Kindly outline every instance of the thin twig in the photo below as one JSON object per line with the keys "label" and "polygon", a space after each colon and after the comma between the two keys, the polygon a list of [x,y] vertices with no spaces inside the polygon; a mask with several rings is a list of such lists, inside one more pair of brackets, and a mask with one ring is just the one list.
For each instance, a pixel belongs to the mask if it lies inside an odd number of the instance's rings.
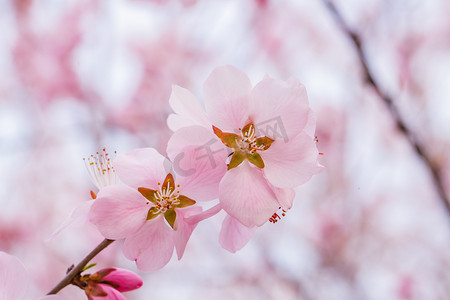
{"label": "thin twig", "polygon": [[114,240],[105,239],[80,262],[77,266],[73,267],[70,271],[66,276],[66,277],[61,280],[47,295],[50,295],[55,294],[65,287],[73,282],[74,278],[76,278],[81,273],[83,269],[89,262],[91,260],[104,249],[111,244]]}
{"label": "thin twig", "polygon": [[380,87],[376,83],[372,74],[368,66],[368,61],[366,56],[363,51],[362,47],[361,38],[352,30],[348,26],[341,15],[338,11],[333,3],[328,0],[323,0],[326,6],[337,22],[343,33],[347,35],[354,45],[357,52],[357,54],[362,66],[365,78],[368,84],[371,85],[381,100],[387,105],[392,117],[396,124],[397,129],[404,135],[418,156],[426,166],[431,174],[433,182],[436,188],[442,203],[444,206],[448,214],[450,215],[450,202],[444,187],[444,182],[440,167],[434,163],[429,155],[426,151],[424,146],[414,137],[412,130],[408,127],[406,123],[402,118],[391,97],[381,91]]}

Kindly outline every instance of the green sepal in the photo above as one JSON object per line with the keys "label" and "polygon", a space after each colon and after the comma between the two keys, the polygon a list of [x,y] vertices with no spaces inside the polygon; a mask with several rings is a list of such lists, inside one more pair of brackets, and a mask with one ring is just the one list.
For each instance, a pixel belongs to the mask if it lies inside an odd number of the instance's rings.
{"label": "green sepal", "polygon": [[222,143],[228,147],[233,148],[238,148],[236,141],[239,137],[237,134],[231,133],[227,133],[223,132],[218,128],[214,126],[212,126],[213,128],[213,130],[216,136],[218,136]]}
{"label": "green sepal", "polygon": [[86,294],[88,295],[88,300],[89,298],[89,296],[100,297],[105,297],[109,295],[104,291],[102,287],[96,283],[95,283],[89,280],[88,285],[85,289]]}
{"label": "green sepal", "polygon": [[138,190],[143,196],[151,202],[155,204],[157,204],[155,197],[156,190],[154,190],[142,187],[139,187]]}
{"label": "green sepal", "polygon": [[103,289],[100,285],[94,285],[91,291],[90,295],[96,297],[105,297],[109,295],[103,290]]}
{"label": "green sepal", "polygon": [[170,226],[174,229],[174,225],[176,218],[176,213],[174,209],[169,209],[164,213],[164,217]]}
{"label": "green sepal", "polygon": [[181,203],[175,206],[178,208],[182,208],[194,205],[196,202],[196,201],[189,198],[185,196],[181,195],[177,197],[180,202]]}
{"label": "green sepal", "polygon": [[260,155],[259,154],[255,152],[256,153],[247,156],[247,158],[249,161],[251,163],[260,168],[264,168],[264,162]]}
{"label": "green sepal", "polygon": [[243,162],[246,157],[246,156],[245,152],[239,151],[235,151],[232,156],[230,163],[228,165],[228,170],[229,170],[238,166]]}
{"label": "green sepal", "polygon": [[168,187],[170,191],[171,190],[175,190],[175,182],[172,174],[170,173],[168,173],[163,183],[162,188],[163,189]]}
{"label": "green sepal", "polygon": [[250,130],[252,126],[254,131],[255,129],[255,125],[254,127],[253,123],[250,123],[248,124],[242,128],[242,132],[243,136],[248,136],[249,134],[249,132]]}
{"label": "green sepal", "polygon": [[155,218],[160,214],[158,213],[157,212],[157,208],[155,207],[153,207],[149,209],[146,220],[150,220]]}
{"label": "green sepal", "polygon": [[84,268],[80,271],[83,272],[97,265],[96,263],[91,263],[93,264],[90,264],[84,267],[82,267]]}
{"label": "green sepal", "polygon": [[107,269],[103,269],[91,275],[91,277],[92,279],[100,281],[106,276],[117,269],[113,268],[105,268]]}
{"label": "green sepal", "polygon": [[274,141],[274,140],[268,137],[259,137],[261,138],[257,138],[255,141],[258,148],[263,151],[268,149]]}

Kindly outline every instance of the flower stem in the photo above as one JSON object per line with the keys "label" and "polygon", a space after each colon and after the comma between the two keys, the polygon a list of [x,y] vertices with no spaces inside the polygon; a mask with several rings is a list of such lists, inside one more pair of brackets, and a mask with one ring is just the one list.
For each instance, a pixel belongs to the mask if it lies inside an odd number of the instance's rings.
{"label": "flower stem", "polygon": [[114,240],[105,239],[93,250],[77,265],[70,270],[70,272],[46,295],[50,295],[55,294],[68,285],[72,283],[75,278],[81,273],[83,269],[89,262],[91,260],[104,249],[111,244]]}

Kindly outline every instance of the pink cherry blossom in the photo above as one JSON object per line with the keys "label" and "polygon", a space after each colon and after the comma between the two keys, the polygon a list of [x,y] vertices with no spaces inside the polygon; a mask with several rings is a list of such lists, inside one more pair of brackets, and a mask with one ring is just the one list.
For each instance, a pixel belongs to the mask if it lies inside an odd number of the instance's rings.
{"label": "pink cherry blossom", "polygon": [[182,257],[189,237],[201,218],[187,223],[186,219],[202,213],[201,207],[193,205],[197,202],[213,200],[218,197],[218,185],[226,169],[224,158],[225,153],[212,162],[196,146],[190,146],[185,148],[170,162],[155,150],[150,148],[137,149],[117,157],[113,164],[120,180],[126,184],[109,186],[101,190],[90,212],[90,219],[107,239],[125,239],[123,250],[124,255],[131,260],[135,260],[138,268],[145,271],[152,271],[160,269],[168,263],[175,247],[179,260]]}
{"label": "pink cherry blossom", "polygon": [[[107,186],[118,184],[118,178],[113,167],[109,153],[108,154],[105,147],[101,151],[82,160],[84,160],[87,171],[92,182],[96,187],[99,190]],[[97,196],[95,192],[91,190],[90,192],[92,200],[84,201],[72,210],[70,214],[52,234],[49,240],[52,239],[68,227],[80,227],[89,223],[89,212],[93,203]]]}
{"label": "pink cherry blossom", "polygon": [[[12,300],[10,299],[18,300],[23,299],[27,290],[27,287],[29,283],[29,277],[28,272],[20,260],[14,256],[0,251],[0,300]],[[39,300],[64,300],[61,296],[55,295],[45,296],[38,299]]]}
{"label": "pink cherry blossom", "polygon": [[95,273],[81,276],[78,282],[80,286],[84,289],[88,299],[95,300],[127,300],[121,293],[139,288],[143,285],[142,279],[136,274],[127,270],[115,268],[108,268],[106,269],[102,269]]}
{"label": "pink cherry blossom", "polygon": [[292,205],[293,193],[291,189],[304,183],[321,170],[318,160],[318,152],[314,140],[315,118],[309,106],[305,88],[298,80],[292,78],[287,81],[273,79],[267,76],[254,87],[245,73],[232,66],[223,66],[215,69],[205,82],[203,90],[205,103],[205,111],[188,90],[175,86],[172,91],[170,103],[175,113],[169,116],[168,124],[171,129],[176,131],[169,142],[168,151],[176,151],[187,144],[210,144],[218,148],[215,152],[228,151],[231,157],[228,166],[228,171],[220,182],[219,189],[221,207],[231,216],[247,227],[261,226],[279,209],[289,209]]}

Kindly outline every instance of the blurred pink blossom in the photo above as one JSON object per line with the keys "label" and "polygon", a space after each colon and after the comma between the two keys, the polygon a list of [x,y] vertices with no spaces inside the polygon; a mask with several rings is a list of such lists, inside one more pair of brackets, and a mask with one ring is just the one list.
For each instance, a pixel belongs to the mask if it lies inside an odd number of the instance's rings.
{"label": "blurred pink blossom", "polygon": [[15,12],[19,26],[25,22],[26,22],[28,15],[32,2],[32,0],[13,0],[12,3],[13,4],[13,8]]}
{"label": "blurred pink blossom", "polygon": [[192,85],[192,78],[196,69],[208,60],[208,54],[202,50],[191,46],[183,39],[176,29],[171,28],[161,33],[156,40],[150,43],[136,42],[130,46],[143,67],[143,73],[134,93],[124,107],[112,107],[114,111],[109,122],[116,124],[145,139],[152,137],[152,144],[159,152],[164,150],[171,133],[166,122],[170,109],[168,101],[170,95],[171,87],[174,83],[187,86]]}
{"label": "blurred pink blossom", "polygon": [[398,288],[398,295],[400,299],[407,300],[413,299],[413,293],[415,281],[413,277],[409,275],[405,275],[400,278],[400,280]]}
{"label": "blurred pink blossom", "polygon": [[[45,32],[36,32],[33,27],[33,23],[25,22],[19,27],[20,31],[13,52],[14,61],[18,77],[26,87],[30,95],[37,101],[44,106],[61,97],[71,97],[80,100],[85,100],[83,89],[80,84],[79,79],[73,67],[73,55],[75,50],[80,43],[82,38],[82,33],[80,27],[80,19],[87,10],[92,7],[88,5],[82,4],[71,9],[52,29]],[[17,9],[23,10],[22,6],[28,3],[24,2]]]}
{"label": "blurred pink blossom", "polygon": [[[23,299],[27,290],[27,286],[29,285],[29,276],[27,271],[21,261],[16,257],[11,255],[4,252],[0,252],[0,300],[18,300]],[[38,300],[63,300],[62,296],[54,295],[39,298]]]}
{"label": "blurred pink blossom", "polygon": [[171,2],[180,2],[183,6],[188,7],[196,4],[197,2],[197,0],[179,0],[175,1],[165,0],[133,0],[135,1],[150,2],[162,5],[165,4],[167,4]]}

